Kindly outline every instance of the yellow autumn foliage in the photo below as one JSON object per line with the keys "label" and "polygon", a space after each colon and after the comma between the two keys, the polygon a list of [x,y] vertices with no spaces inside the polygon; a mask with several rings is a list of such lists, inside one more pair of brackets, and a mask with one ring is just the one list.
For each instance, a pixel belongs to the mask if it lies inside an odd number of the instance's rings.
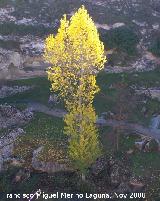
{"label": "yellow autumn foliage", "polygon": [[92,102],[94,95],[98,92],[99,88],[96,84],[96,76],[99,71],[103,68],[106,61],[106,57],[104,55],[104,44],[100,41],[98,32],[95,25],[93,21],[87,12],[83,5],[71,18],[70,20],[66,20],[66,15],[61,19],[60,26],[56,35],[49,35],[45,42],[45,51],[44,56],[47,61],[52,65],[47,71],[49,80],[51,81],[52,87],[53,92],[59,92],[60,97],[62,97],[68,107],[72,107],[71,103],[79,101],[79,97],[81,97],[81,102],[85,101],[87,104]]}
{"label": "yellow autumn foliage", "polygon": [[104,54],[104,44],[100,41],[98,32],[91,17],[89,15],[83,5],[68,21],[65,14],[61,20],[57,35],[49,35],[46,39],[45,44],[44,57],[51,65],[47,72],[48,74],[48,78],[51,83],[51,88],[54,92],[58,92],[59,96],[64,100],[66,108],[69,112],[64,119],[66,125],[65,128],[65,132],[68,136],[69,140],[69,156],[73,163],[73,165],[83,173],[85,173],[86,169],[92,164],[101,153],[101,149],[99,145],[98,135],[98,131],[95,124],[96,122],[96,115],[92,105],[95,94],[100,90],[96,83],[96,76],[104,67],[104,63],[106,62],[106,58]]}
{"label": "yellow autumn foliage", "polygon": [[75,168],[80,170],[83,173],[85,173],[86,169],[94,162],[101,153],[101,150],[98,138],[98,129],[97,129],[95,124],[96,120],[96,115],[92,105],[88,105],[87,107],[84,105],[79,106],[79,105],[73,108],[72,107],[72,111],[66,115],[64,120],[66,124],[65,128],[65,132],[69,137],[69,155],[72,161]]}

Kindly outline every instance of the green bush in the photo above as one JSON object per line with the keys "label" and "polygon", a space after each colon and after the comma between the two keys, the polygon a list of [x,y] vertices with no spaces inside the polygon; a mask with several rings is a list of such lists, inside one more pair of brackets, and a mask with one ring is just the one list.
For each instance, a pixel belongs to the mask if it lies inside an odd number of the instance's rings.
{"label": "green bush", "polygon": [[160,57],[160,37],[157,37],[152,43],[150,48],[149,49],[153,54]]}
{"label": "green bush", "polygon": [[112,29],[106,32],[106,33],[102,38],[102,39],[104,42],[107,49],[117,48],[118,50],[123,51],[129,54],[130,55],[132,55],[136,53],[136,46],[139,40],[138,37],[135,32],[131,29],[124,26],[118,28]]}
{"label": "green bush", "polygon": [[146,108],[147,106],[148,115],[150,115],[150,116],[159,112],[160,110],[160,105],[158,100],[156,99],[150,99],[147,101]]}

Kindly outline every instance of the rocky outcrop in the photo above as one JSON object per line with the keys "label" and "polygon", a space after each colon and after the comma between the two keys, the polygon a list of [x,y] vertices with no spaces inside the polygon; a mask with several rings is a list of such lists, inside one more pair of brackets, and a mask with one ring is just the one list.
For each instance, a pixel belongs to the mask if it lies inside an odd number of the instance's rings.
{"label": "rocky outcrop", "polygon": [[145,152],[149,152],[158,151],[156,152],[160,151],[160,141],[155,139],[143,137],[141,140],[135,142],[135,145],[136,149],[140,150],[139,151]]}
{"label": "rocky outcrop", "polygon": [[5,69],[3,68],[9,67],[10,64],[12,64],[18,68],[21,68],[22,66],[23,60],[23,56],[18,52],[11,51],[9,50],[5,50],[1,48],[0,49],[1,60],[0,65],[0,69]]}
{"label": "rocky outcrop", "polygon": [[11,14],[15,11],[14,7],[8,6],[4,8],[0,8],[0,21],[3,22],[3,21],[6,22],[7,21],[12,22],[16,20],[16,18]]}
{"label": "rocky outcrop", "polygon": [[150,58],[145,52],[144,54],[141,58],[137,60],[133,63],[128,66],[118,66],[120,65],[114,66],[110,66],[106,65],[105,70],[106,73],[118,73],[129,72],[127,73],[138,72],[149,71],[154,70],[157,66],[158,63],[159,65],[159,60]]}
{"label": "rocky outcrop", "polygon": [[160,89],[158,88],[147,88],[149,89],[143,88],[141,88],[134,91],[139,95],[144,94],[145,94],[145,95],[154,99],[156,99],[160,101]]}
{"label": "rocky outcrop", "polygon": [[42,161],[38,158],[40,153],[43,149],[43,146],[40,147],[33,152],[32,163],[32,167],[36,170],[43,171],[41,172],[53,173],[61,171],[70,171],[71,169],[64,163],[59,163],[55,161],[49,162]]}
{"label": "rocky outcrop", "polygon": [[143,192],[145,187],[144,183],[141,183],[143,182],[136,180],[138,179],[132,178],[131,177],[129,184],[129,185],[132,190],[131,192],[134,192],[132,193],[137,192],[142,193]]}
{"label": "rocky outcrop", "polygon": [[0,171],[3,170],[4,166],[4,162],[8,160],[12,155],[13,153],[14,143],[18,137],[24,134],[24,130],[20,128],[13,130],[8,134],[7,135],[0,138]]}
{"label": "rocky outcrop", "polygon": [[102,157],[98,159],[97,160],[91,167],[90,170],[90,174],[91,180],[93,180],[95,184],[95,185],[99,185],[102,186],[103,184],[103,189],[110,187],[110,191],[111,191],[119,193],[124,193],[139,192],[143,192],[144,188],[144,184],[142,182],[138,181],[136,177],[133,176],[130,168],[125,165],[123,161],[120,161],[111,157],[112,158]]}
{"label": "rocky outcrop", "polygon": [[160,141],[159,140],[151,139],[146,145],[144,150],[145,152],[149,152],[158,151],[156,152],[160,151]]}
{"label": "rocky outcrop", "polygon": [[21,47],[21,51],[17,52],[12,50],[7,50],[0,48],[0,80],[4,80],[17,79],[27,77],[39,76],[46,75],[45,71],[49,64],[45,62],[42,56],[43,44],[44,43],[40,44],[35,42],[30,42],[30,38],[28,42]]}
{"label": "rocky outcrop", "polygon": [[8,128],[13,126],[20,125],[24,124],[31,120],[33,117],[33,113],[27,109],[22,111],[19,110],[12,106],[8,105],[0,105],[0,128]]}
{"label": "rocky outcrop", "polygon": [[118,23],[114,23],[113,25],[102,24],[96,23],[96,27],[101,29],[108,30],[118,28],[124,26],[125,26],[125,24],[121,22],[116,22]]}
{"label": "rocky outcrop", "polygon": [[16,183],[20,182],[24,181],[23,182],[28,179],[29,179],[30,175],[30,171],[26,169],[20,169],[16,174],[13,180],[12,179],[12,183]]}
{"label": "rocky outcrop", "polygon": [[160,115],[156,115],[158,116],[154,116],[151,120],[150,128],[156,130],[157,128],[160,132]]}
{"label": "rocky outcrop", "polygon": [[31,89],[33,88],[29,86],[11,86],[13,87],[6,86],[2,86],[0,89],[0,98],[4,98],[9,96],[14,95],[18,93],[22,93]]}
{"label": "rocky outcrop", "polygon": [[3,79],[12,79],[16,77],[17,77],[18,74],[20,69],[22,68],[23,60],[23,56],[18,52],[11,51],[2,49],[1,47],[0,50],[0,80]]}
{"label": "rocky outcrop", "polygon": [[129,169],[126,168],[123,163],[115,159],[112,158],[108,159],[103,157],[98,159],[97,159],[96,163],[92,165],[90,171],[92,176],[97,179],[101,179],[100,175],[102,174],[105,179],[108,178],[108,180],[106,180],[112,187],[116,187],[120,185],[121,182],[125,182],[125,181],[129,180],[130,174],[130,173]]}
{"label": "rocky outcrop", "polygon": [[[136,142],[135,143],[136,148],[141,151],[147,152],[152,151],[160,151],[160,139],[155,138],[155,139],[151,136],[152,137],[147,137],[142,135],[140,140]],[[155,116],[151,119],[150,128],[153,131],[155,131],[160,134],[160,115],[156,116]]]}
{"label": "rocky outcrop", "polygon": [[124,182],[128,182],[130,178],[131,174],[130,169],[129,171],[129,167],[128,169],[123,162],[116,160],[112,158],[109,161],[109,168],[110,180],[111,186],[116,187],[120,185],[120,184]]}

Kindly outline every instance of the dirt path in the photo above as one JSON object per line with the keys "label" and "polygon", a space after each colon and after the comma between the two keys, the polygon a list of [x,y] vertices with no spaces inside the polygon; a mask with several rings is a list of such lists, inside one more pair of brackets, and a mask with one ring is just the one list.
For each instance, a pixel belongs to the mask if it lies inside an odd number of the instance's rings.
{"label": "dirt path", "polygon": [[[144,127],[141,125],[133,123],[128,123],[123,121],[109,120],[103,120],[103,122],[99,123],[98,123],[98,119],[96,123],[100,125],[103,126],[120,127],[125,130],[131,130],[135,132],[136,134],[140,134],[160,140],[160,129],[158,129],[156,130]],[[63,110],[59,109],[52,109],[42,104],[38,103],[28,103],[28,109],[32,111],[35,111],[44,113],[51,116],[63,118],[64,116],[67,112]]]}
{"label": "dirt path", "polygon": [[129,130],[134,131],[135,134],[139,134],[154,138],[155,139],[156,139],[160,140],[160,129],[153,129],[147,128],[141,125],[134,123],[128,123],[123,121],[109,120],[103,120],[103,122],[99,125],[104,126],[119,127],[125,130]]}
{"label": "dirt path", "polygon": [[66,113],[64,110],[58,109],[52,109],[48,107],[47,106],[40,103],[28,103],[28,109],[31,111],[41,112],[46,114],[49,115],[56,117],[58,117],[62,118]]}

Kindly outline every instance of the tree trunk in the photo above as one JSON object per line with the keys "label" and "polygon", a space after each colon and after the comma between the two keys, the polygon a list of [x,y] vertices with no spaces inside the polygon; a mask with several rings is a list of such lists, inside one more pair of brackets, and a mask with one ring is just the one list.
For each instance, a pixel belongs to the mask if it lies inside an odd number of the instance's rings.
{"label": "tree trunk", "polygon": [[116,130],[116,139],[117,137],[116,142],[116,151],[120,150],[119,149],[119,133],[117,129]]}
{"label": "tree trunk", "polygon": [[81,173],[81,177],[82,181],[86,181],[86,177],[84,173]]}

